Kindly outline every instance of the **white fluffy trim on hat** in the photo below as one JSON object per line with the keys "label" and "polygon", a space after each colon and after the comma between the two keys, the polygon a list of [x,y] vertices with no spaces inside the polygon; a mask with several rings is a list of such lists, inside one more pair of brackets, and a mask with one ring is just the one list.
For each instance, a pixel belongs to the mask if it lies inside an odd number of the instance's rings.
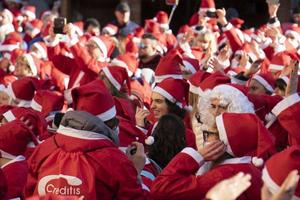
{"label": "white fluffy trim on hat", "polygon": [[254,166],[259,167],[263,166],[264,162],[265,161],[261,158],[257,157],[252,157],[252,162]]}
{"label": "white fluffy trim on hat", "polygon": [[155,141],[153,136],[148,136],[145,140],[145,144],[149,145],[149,146],[153,144]]}

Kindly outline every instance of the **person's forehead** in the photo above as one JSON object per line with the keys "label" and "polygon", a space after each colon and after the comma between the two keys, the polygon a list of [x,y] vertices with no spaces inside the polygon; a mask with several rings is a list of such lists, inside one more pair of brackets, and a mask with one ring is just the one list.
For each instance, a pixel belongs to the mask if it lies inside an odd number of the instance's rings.
{"label": "person's forehead", "polygon": [[164,97],[160,94],[156,92],[152,92],[152,100],[164,100]]}

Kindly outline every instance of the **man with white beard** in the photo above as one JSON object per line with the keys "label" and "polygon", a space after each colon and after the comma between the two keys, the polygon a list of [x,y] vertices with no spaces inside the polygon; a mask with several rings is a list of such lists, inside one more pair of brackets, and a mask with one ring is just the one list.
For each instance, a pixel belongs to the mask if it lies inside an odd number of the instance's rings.
{"label": "man with white beard", "polygon": [[13,24],[12,25],[13,19],[13,14],[8,9],[4,9],[4,10],[0,12],[0,42],[2,43],[6,36],[8,34],[15,31]]}

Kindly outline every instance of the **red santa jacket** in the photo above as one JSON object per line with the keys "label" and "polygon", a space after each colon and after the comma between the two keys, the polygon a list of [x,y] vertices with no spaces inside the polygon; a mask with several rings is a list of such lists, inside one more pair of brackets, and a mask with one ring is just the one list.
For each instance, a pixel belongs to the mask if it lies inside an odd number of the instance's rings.
{"label": "red santa jacket", "polygon": [[71,46],[70,51],[74,58],[72,58],[69,56],[62,55],[60,51],[60,44],[53,47],[48,47],[48,54],[49,60],[51,60],[56,68],[58,68],[62,72],[70,76],[69,84],[68,85],[68,89],[80,86],[92,81],[96,79],[100,70],[109,64],[105,62],[100,62],[92,58],[86,49],[81,43],[77,42],[77,43]]}
{"label": "red santa jacket", "polygon": [[24,156],[17,156],[17,157],[9,162],[2,166],[1,167],[5,177],[7,185],[7,192],[4,199],[21,198],[22,196],[24,185],[25,187],[28,172],[27,163]]}
{"label": "red santa jacket", "polygon": [[[249,173],[252,177],[251,182],[251,187],[246,190],[238,199],[243,200],[247,200],[260,199],[260,190],[262,185],[261,172],[252,165],[246,162],[239,163],[229,162],[226,164],[219,165],[208,172],[201,176],[196,176],[195,174],[204,161],[200,154],[193,149],[189,148],[185,148],[182,152],[178,154],[156,178],[151,188],[151,197],[154,199],[183,200],[188,199],[192,200],[195,199],[204,199],[207,192],[216,184],[222,180],[229,178],[241,171],[245,173]],[[252,162],[250,158],[248,162]]]}
{"label": "red santa jacket", "polygon": [[137,173],[131,161],[128,160],[125,154],[118,149],[113,142],[107,139],[87,139],[87,136],[79,132],[76,137],[71,136],[66,133],[59,133],[48,139],[38,146],[28,161],[29,172],[26,186],[24,190],[25,198],[33,195],[37,195],[37,187],[40,170],[40,167],[44,161],[57,147],[57,145],[65,151],[68,152],[88,151],[88,156],[85,156],[94,164],[93,168],[95,169],[96,181],[95,189],[97,193],[97,199],[140,199],[145,199],[145,194],[137,180]]}

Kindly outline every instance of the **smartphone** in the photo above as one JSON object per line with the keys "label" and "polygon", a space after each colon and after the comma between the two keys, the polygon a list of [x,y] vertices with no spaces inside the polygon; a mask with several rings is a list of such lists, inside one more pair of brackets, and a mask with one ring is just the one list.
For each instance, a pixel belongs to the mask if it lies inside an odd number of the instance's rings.
{"label": "smartphone", "polygon": [[59,18],[55,18],[54,21],[54,28],[53,30],[55,34],[64,34],[63,30],[66,24],[66,18],[62,17],[57,17]]}
{"label": "smartphone", "polygon": [[180,0],[167,0],[164,2],[168,5],[178,5],[179,1]]}
{"label": "smartphone", "polygon": [[267,0],[265,1],[269,4],[275,4],[275,5],[280,3],[280,0]]}
{"label": "smartphone", "polygon": [[208,11],[207,10],[206,15],[207,17],[212,18],[217,18],[216,12]]}

